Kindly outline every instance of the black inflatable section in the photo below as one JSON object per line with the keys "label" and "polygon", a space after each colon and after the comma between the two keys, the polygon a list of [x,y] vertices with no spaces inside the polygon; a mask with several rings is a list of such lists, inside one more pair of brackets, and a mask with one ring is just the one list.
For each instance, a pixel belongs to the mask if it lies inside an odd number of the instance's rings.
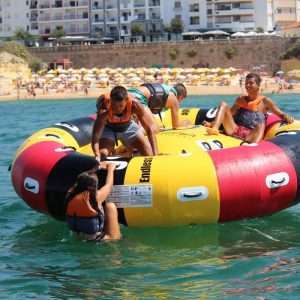
{"label": "black inflatable section", "polygon": [[196,125],[202,125],[202,124],[204,121],[211,122],[215,119],[218,109],[218,107],[212,107],[214,108],[203,109],[199,110],[199,111],[196,117],[195,124]]}
{"label": "black inflatable section", "polygon": [[285,131],[281,131],[283,132],[278,132],[276,136],[271,140],[270,141],[283,149],[284,153],[285,152],[292,162],[295,168],[295,170],[297,174],[297,195],[296,199],[297,203],[300,202],[300,131],[291,131],[287,132]]}
{"label": "black inflatable section", "polygon": [[[90,170],[98,166],[98,164],[94,158],[90,156],[84,155],[74,151],[67,156],[58,161],[49,175],[46,185],[46,201],[48,209],[50,215],[59,220],[65,221],[66,204],[65,197],[68,190],[74,183],[78,175],[82,172]],[[123,185],[127,166],[120,170],[114,170],[114,185]],[[98,170],[97,174],[99,181],[99,188],[105,184],[107,172],[106,170]],[[118,209],[119,222],[127,226],[123,208]],[[126,161],[124,158],[122,159],[117,158],[111,161],[117,161],[119,160]]]}
{"label": "black inflatable section", "polygon": [[65,197],[68,190],[74,183],[77,177],[80,173],[91,169],[97,165],[96,161],[93,157],[84,155],[74,151],[67,156],[58,161],[54,167],[51,171],[48,177],[46,185],[46,201],[50,215],[59,220],[65,220],[65,210],[66,208]]}
{"label": "black inflatable section", "polygon": [[51,127],[63,129],[64,130],[71,134],[75,139],[76,140],[80,147],[82,147],[90,143],[91,143],[92,132],[94,121],[93,119],[86,117],[85,118],[75,119],[67,121],[61,122],[59,122],[52,126]]}

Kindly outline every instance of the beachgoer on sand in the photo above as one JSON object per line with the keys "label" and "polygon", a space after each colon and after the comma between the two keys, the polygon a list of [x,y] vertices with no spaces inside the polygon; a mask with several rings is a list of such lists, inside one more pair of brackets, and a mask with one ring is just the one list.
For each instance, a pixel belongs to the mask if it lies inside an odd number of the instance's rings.
{"label": "beachgoer on sand", "polygon": [[246,76],[245,83],[245,88],[247,92],[247,95],[240,95],[235,101],[231,108],[225,101],[220,103],[217,115],[214,121],[210,123],[204,121],[204,125],[208,127],[206,132],[209,134],[218,134],[220,126],[223,125],[226,134],[239,138],[247,142],[256,143],[263,139],[265,127],[265,116],[267,112],[271,112],[279,116],[288,123],[292,123],[295,119],[293,117],[283,113],[271,99],[265,96],[260,94],[260,89],[261,79],[259,75],[255,73],[250,73]]}
{"label": "beachgoer on sand", "polygon": [[[156,125],[153,119],[150,111],[146,110],[144,106],[137,100],[132,97],[123,86],[116,86],[111,91],[109,95],[101,95],[97,101],[97,117],[93,127],[92,142],[92,148],[96,158],[99,161],[109,155],[113,154],[115,145],[118,139],[120,139],[125,147],[130,151],[137,149],[140,154],[146,156],[157,155],[158,153],[156,134]],[[132,119],[134,114],[141,126],[140,126]],[[144,134],[144,130],[147,135],[148,140]]]}

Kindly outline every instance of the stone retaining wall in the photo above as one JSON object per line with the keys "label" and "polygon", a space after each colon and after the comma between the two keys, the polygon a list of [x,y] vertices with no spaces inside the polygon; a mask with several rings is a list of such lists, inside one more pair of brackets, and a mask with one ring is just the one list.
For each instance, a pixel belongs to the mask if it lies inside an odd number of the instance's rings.
{"label": "stone retaining wall", "polygon": [[269,71],[273,71],[280,68],[280,56],[284,53],[287,43],[284,38],[274,37],[246,38],[232,40],[209,40],[191,41],[148,43],[112,44],[83,46],[65,46],[42,48],[32,48],[31,52],[43,60],[48,63],[60,58],[69,58],[72,62],[74,68],[113,67],[149,67],[155,64],[165,65],[163,66],[171,65],[177,67],[188,67],[206,65],[210,67],[228,67],[232,66],[240,68],[250,69],[254,66],[261,65],[265,65],[265,69]]}

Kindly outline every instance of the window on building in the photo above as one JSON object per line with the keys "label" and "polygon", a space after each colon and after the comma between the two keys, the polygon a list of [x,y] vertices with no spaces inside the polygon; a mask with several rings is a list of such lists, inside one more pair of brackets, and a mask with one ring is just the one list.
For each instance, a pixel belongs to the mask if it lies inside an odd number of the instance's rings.
{"label": "window on building", "polygon": [[231,4],[216,4],[216,10],[224,11],[231,10]]}
{"label": "window on building", "polygon": [[199,16],[192,16],[194,17],[190,17],[190,25],[196,25],[200,24],[200,20]]}
{"label": "window on building", "polygon": [[212,9],[207,9],[207,15],[212,15]]}
{"label": "window on building", "polygon": [[199,12],[199,3],[193,3],[195,4],[191,4],[190,7],[190,12]]}
{"label": "window on building", "polygon": [[239,22],[241,17],[239,16],[233,16],[233,22]]}
{"label": "window on building", "polygon": [[174,7],[175,9],[182,8],[181,1],[175,1],[174,3]]}

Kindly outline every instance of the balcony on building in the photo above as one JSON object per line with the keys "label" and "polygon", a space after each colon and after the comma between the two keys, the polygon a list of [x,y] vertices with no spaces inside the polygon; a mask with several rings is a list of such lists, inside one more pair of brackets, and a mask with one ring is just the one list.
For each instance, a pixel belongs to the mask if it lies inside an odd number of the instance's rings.
{"label": "balcony on building", "polygon": [[132,8],[132,4],[130,0],[121,0],[120,3],[120,9],[123,10],[130,10]]}
{"label": "balcony on building", "polygon": [[134,0],[134,8],[143,7],[145,7],[145,0]]}
{"label": "balcony on building", "polygon": [[48,1],[41,1],[39,4],[39,9],[49,9],[50,7],[50,2]]}
{"label": "balcony on building", "polygon": [[103,2],[102,0],[100,1],[93,1],[92,4],[92,9],[95,10],[102,10],[104,9]]}
{"label": "balcony on building", "polygon": [[94,23],[104,23],[104,19],[103,14],[99,15],[101,14],[94,14],[92,19]]}
{"label": "balcony on building", "polygon": [[78,0],[77,1],[73,0],[66,2],[64,2],[64,7],[68,8],[69,7],[88,7],[89,5],[89,1],[85,0],[78,1]]}
{"label": "balcony on building", "polygon": [[199,4],[198,3],[194,3],[193,5],[192,3],[189,7],[189,12],[194,13],[195,12],[199,12]]}
{"label": "balcony on building", "polygon": [[63,1],[61,0],[58,0],[54,1],[54,3],[50,6],[53,8],[62,8],[63,6]]}
{"label": "balcony on building", "polygon": [[174,8],[173,6],[174,11],[181,11],[183,9],[182,2],[180,1],[175,1],[174,4]]}
{"label": "balcony on building", "polygon": [[32,1],[30,3],[30,9],[37,9],[38,7],[38,1],[36,0]]}
{"label": "balcony on building", "polygon": [[160,0],[149,0],[148,5],[150,7],[156,7],[156,6],[160,7]]}

